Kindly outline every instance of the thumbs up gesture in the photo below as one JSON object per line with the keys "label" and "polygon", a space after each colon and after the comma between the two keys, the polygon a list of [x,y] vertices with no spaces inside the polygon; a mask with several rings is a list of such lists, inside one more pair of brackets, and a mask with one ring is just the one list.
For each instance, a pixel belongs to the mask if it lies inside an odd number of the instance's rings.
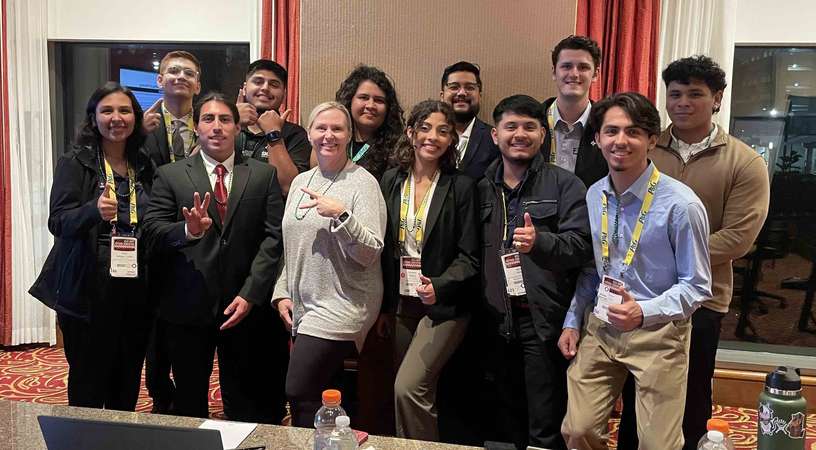
{"label": "thumbs up gesture", "polygon": [[113,198],[111,198],[111,184],[106,183],[104,188],[97,202],[97,207],[101,217],[104,221],[109,222],[115,219],[117,211],[117,201]]}
{"label": "thumbs up gesture", "polygon": [[622,303],[618,305],[610,305],[608,309],[608,318],[611,324],[622,331],[630,331],[640,327],[643,322],[643,313],[642,309],[625,287],[610,287],[612,292],[622,296]]}
{"label": "thumbs up gesture", "polygon": [[255,125],[258,119],[258,114],[255,106],[247,102],[245,89],[241,88],[239,91],[236,101],[236,106],[239,112],[240,122],[241,127],[245,127]]}
{"label": "thumbs up gesture", "polygon": [[421,285],[417,286],[416,291],[422,303],[426,305],[432,305],[436,303],[435,291],[432,283],[431,279],[423,275],[420,275],[420,281]]}
{"label": "thumbs up gesture", "polygon": [[522,253],[529,253],[532,249],[534,245],[536,237],[536,232],[529,213],[524,213],[524,226],[515,228],[513,236],[513,245],[516,250]]}

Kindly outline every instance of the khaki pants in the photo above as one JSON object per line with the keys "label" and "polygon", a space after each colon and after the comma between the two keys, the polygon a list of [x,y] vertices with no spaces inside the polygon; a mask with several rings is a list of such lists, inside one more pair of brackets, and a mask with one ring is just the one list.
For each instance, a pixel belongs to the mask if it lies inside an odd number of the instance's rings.
{"label": "khaki pants", "polygon": [[614,404],[621,391],[628,372],[632,373],[636,383],[637,432],[640,440],[639,450],[680,450],[683,446],[682,423],[685,405],[689,345],[691,327],[688,319],[625,332],[620,331],[589,313],[576,356],[567,371],[568,395],[568,408],[561,430],[569,448],[582,450],[607,449],[608,429],[607,423]]}
{"label": "khaki pants", "polygon": [[460,317],[434,325],[426,315],[419,320],[398,315],[395,336],[396,352],[398,357],[404,354],[395,382],[396,436],[429,441],[439,441],[439,435],[437,419],[436,394],[438,380],[442,369],[463,340],[470,317]]}

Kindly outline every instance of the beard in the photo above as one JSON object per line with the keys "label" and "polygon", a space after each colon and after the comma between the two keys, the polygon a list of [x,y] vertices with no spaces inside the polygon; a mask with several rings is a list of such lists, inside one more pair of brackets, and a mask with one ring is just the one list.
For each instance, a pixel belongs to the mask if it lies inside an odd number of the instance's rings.
{"label": "beard", "polygon": [[478,112],[478,107],[475,108],[471,107],[467,111],[459,112],[454,112],[454,117],[456,122],[462,124],[467,124],[471,122]]}

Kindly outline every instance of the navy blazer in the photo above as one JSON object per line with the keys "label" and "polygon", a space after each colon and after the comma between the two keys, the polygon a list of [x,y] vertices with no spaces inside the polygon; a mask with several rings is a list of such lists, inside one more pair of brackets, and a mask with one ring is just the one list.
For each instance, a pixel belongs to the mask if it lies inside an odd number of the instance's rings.
{"label": "navy blazer", "polygon": [[478,180],[484,176],[485,171],[490,164],[500,156],[500,150],[493,141],[491,133],[493,127],[476,118],[472,129],[464,157],[459,166],[459,170],[466,174],[475,180]]}

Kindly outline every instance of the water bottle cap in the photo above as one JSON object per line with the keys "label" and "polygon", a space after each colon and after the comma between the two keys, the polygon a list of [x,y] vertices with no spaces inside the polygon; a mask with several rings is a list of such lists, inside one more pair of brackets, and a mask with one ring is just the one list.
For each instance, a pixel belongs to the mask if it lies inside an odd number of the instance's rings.
{"label": "water bottle cap", "polygon": [[323,391],[322,396],[322,402],[325,404],[340,404],[342,396],[340,391],[335,389],[328,389]]}
{"label": "water bottle cap", "polygon": [[349,427],[350,425],[350,419],[348,416],[340,415],[342,416],[338,416],[335,420],[335,425],[338,427]]}
{"label": "water bottle cap", "polygon": [[707,422],[707,430],[712,431],[710,430],[715,430],[720,432],[724,435],[730,434],[730,427],[727,421],[720,419],[711,418]]}
{"label": "water bottle cap", "polygon": [[766,376],[766,388],[772,393],[788,396],[793,396],[797,395],[797,391],[801,391],[801,381],[799,369],[789,366],[780,366]]}
{"label": "water bottle cap", "polygon": [[720,443],[724,440],[724,436],[723,435],[720,431],[712,430],[707,432],[707,439],[712,442],[716,443]]}

